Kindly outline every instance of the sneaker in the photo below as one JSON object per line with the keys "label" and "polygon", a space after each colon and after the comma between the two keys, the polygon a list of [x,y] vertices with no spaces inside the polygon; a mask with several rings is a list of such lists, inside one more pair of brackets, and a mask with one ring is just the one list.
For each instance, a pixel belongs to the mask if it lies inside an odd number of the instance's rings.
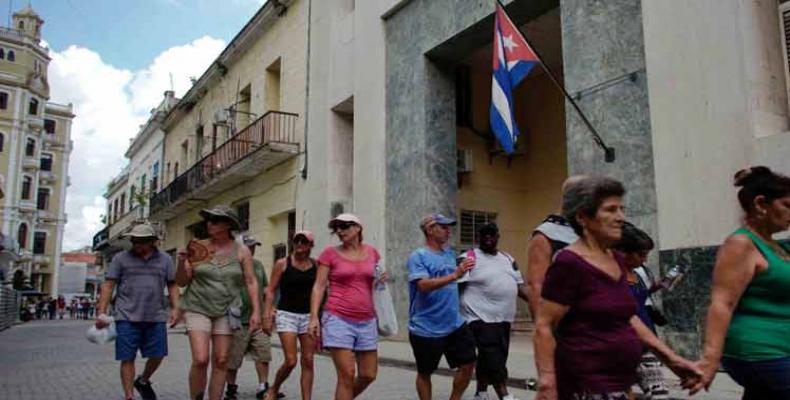
{"label": "sneaker", "polygon": [[488,394],[485,392],[479,392],[475,394],[474,399],[475,400],[489,400]]}
{"label": "sneaker", "polygon": [[133,384],[135,388],[141,396],[143,400],[157,400],[157,396],[153,390],[150,382],[142,382],[142,376],[138,376],[135,380]]}
{"label": "sneaker", "polygon": [[226,392],[224,398],[226,400],[236,400],[238,399],[237,394],[238,385],[228,384],[227,384],[226,388]]}

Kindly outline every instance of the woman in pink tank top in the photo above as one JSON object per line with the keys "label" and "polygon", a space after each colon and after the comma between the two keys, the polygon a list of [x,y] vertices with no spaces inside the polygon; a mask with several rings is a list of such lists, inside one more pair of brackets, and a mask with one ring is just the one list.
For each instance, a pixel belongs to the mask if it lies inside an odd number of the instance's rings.
{"label": "woman in pink tank top", "polygon": [[[376,316],[373,304],[373,290],[377,264],[380,259],[378,251],[372,246],[364,244],[362,234],[363,227],[359,218],[351,214],[340,214],[329,222],[329,227],[342,243],[338,246],[328,246],[319,257],[315,284],[312,292],[309,331],[314,336],[319,336],[319,328],[323,347],[330,349],[337,374],[335,400],[350,400],[356,397],[375,380],[377,373],[377,344],[378,336]],[[327,287],[330,287],[329,294],[319,323],[319,309]],[[386,280],[386,273],[379,279]]]}

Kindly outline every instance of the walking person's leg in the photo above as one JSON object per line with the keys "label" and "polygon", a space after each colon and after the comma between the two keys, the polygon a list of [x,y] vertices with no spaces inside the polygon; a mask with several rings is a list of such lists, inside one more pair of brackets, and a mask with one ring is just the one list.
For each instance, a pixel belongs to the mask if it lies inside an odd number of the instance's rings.
{"label": "walking person's leg", "polygon": [[271,343],[270,336],[265,333],[261,330],[257,330],[251,334],[249,349],[251,356],[255,363],[255,367],[258,379],[258,386],[256,392],[256,399],[263,399],[269,388],[268,378],[269,374],[269,364],[271,361]]}
{"label": "walking person's leg", "polygon": [[142,330],[141,353],[147,360],[142,374],[134,380],[134,386],[140,394],[144,400],[153,400],[157,398],[151,384],[151,378],[160,365],[168,353],[167,340],[167,330],[165,322],[157,322],[155,323],[140,323]]}
{"label": "walking person's leg", "polygon": [[446,338],[444,349],[444,355],[450,367],[456,369],[454,376],[450,400],[460,400],[470,381],[473,373],[476,360],[475,345],[475,339],[471,330],[468,325],[464,324]]}
{"label": "walking person's leg", "polygon": [[116,322],[115,357],[116,361],[120,361],[120,377],[125,399],[132,399],[134,395],[133,392],[133,385],[135,373],[135,360],[141,340],[141,332],[135,324],[127,321],[120,320]]}
{"label": "walking person's leg", "polygon": [[355,369],[355,363],[354,354],[351,349],[331,348],[331,355],[336,371],[337,378],[335,396],[335,400],[353,400]]}
{"label": "walking person's leg", "polygon": [[431,376],[438,366],[442,356],[445,339],[444,337],[438,338],[429,338],[423,337],[409,333],[409,340],[417,367],[417,372],[415,380],[415,385],[419,400],[431,400],[432,396],[432,387]]}
{"label": "walking person's leg", "polygon": [[355,398],[361,394],[377,377],[378,365],[378,361],[377,350],[371,351],[360,351],[355,353],[357,368],[357,375],[354,381],[353,394]]}
{"label": "walking person's leg", "polygon": [[205,394],[207,382],[207,374],[209,362],[211,336],[210,332],[194,330],[189,330],[188,333],[190,344],[192,359],[189,375],[189,383],[190,399],[203,399]]}
{"label": "walking person's leg", "polygon": [[228,368],[226,376],[227,386],[225,396],[225,400],[236,400],[238,397],[238,387],[236,383],[237,373],[238,369],[242,366],[244,356],[248,349],[250,341],[250,336],[249,331],[246,327],[242,327],[242,329],[238,329],[233,332],[229,353]]}
{"label": "walking person's leg", "polygon": [[208,400],[221,400],[222,396],[222,392],[225,385],[227,371],[228,355],[230,348],[232,335],[228,334],[213,334],[211,338],[212,345],[211,358],[211,376],[209,380]]}
{"label": "walking person's leg", "polygon": [[[268,400],[274,400],[279,392],[281,386],[291,373],[295,367],[297,362],[297,334],[294,332],[279,332],[280,343],[283,351],[284,358],[283,362],[277,371],[271,389],[264,399]],[[302,351],[305,351],[304,345],[302,345]]]}
{"label": "walking person's leg", "polygon": [[[314,356],[316,343],[313,337],[307,334],[300,334],[299,338],[301,350],[301,355],[300,359],[301,371],[300,383],[302,396],[302,400],[311,400],[314,377]],[[276,390],[275,393],[279,393]]]}

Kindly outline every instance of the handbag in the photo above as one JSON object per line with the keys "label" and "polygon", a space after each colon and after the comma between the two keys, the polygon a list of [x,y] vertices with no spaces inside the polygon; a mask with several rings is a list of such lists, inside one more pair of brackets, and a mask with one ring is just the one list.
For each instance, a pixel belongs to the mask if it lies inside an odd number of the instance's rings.
{"label": "handbag", "polygon": [[663,326],[667,325],[669,321],[667,319],[661,311],[657,307],[653,306],[646,306],[647,311],[654,325],[659,326]]}
{"label": "handbag", "polygon": [[374,307],[377,318],[377,324],[379,335],[387,337],[398,335],[398,325],[397,318],[391,294],[387,284],[379,281],[379,277],[383,270],[378,264],[375,266],[376,276],[374,284],[373,297]]}

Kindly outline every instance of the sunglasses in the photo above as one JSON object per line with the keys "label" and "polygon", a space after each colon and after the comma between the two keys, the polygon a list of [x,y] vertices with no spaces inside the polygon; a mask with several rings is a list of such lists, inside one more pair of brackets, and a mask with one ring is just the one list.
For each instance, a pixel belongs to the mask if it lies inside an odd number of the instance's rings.
{"label": "sunglasses", "polygon": [[339,222],[334,224],[334,231],[345,230],[346,230],[355,225],[354,223],[350,222]]}
{"label": "sunglasses", "polygon": [[313,243],[306,238],[302,236],[297,236],[297,237],[293,239],[293,243],[296,244],[301,244],[308,245]]}

